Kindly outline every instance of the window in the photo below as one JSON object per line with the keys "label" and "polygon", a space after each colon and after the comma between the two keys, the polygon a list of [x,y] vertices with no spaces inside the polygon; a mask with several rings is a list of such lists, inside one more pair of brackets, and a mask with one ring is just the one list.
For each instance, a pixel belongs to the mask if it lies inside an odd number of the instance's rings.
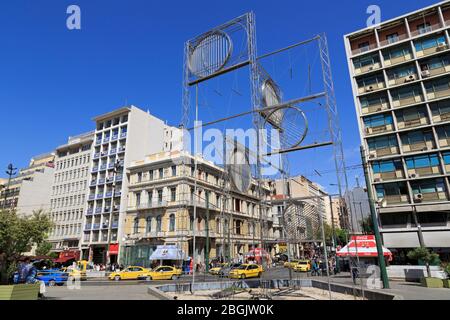
{"label": "window", "polygon": [[154,179],[153,170],[150,170],[149,173],[149,180],[153,180]]}
{"label": "window", "polygon": [[379,59],[378,55],[368,55],[370,56],[365,56],[354,60],[354,64],[355,68],[361,68],[373,65],[374,64],[379,63]]}
{"label": "window", "polygon": [[363,43],[358,44],[358,48],[360,49],[360,52],[364,52],[369,50],[370,48],[370,44],[367,40],[366,42],[361,42]]}
{"label": "window", "polygon": [[391,136],[380,137],[369,139],[368,138],[368,142],[369,150],[373,151],[373,150],[386,148],[393,147],[397,147],[397,141],[395,136],[393,135],[389,135]]}
{"label": "window", "polygon": [[360,100],[361,106],[363,109],[371,106],[380,105],[387,103],[387,98],[384,96],[377,96],[373,97],[362,97]]}
{"label": "window", "polygon": [[156,230],[157,232],[161,232],[162,225],[161,223],[161,219],[162,219],[160,215],[158,217],[157,215],[156,222]]}
{"label": "window", "polygon": [[434,92],[434,93],[442,91],[449,90],[450,88],[450,83],[449,79],[444,79],[446,78],[435,81],[426,83],[425,86],[427,93],[430,93]]}
{"label": "window", "polygon": [[432,155],[427,155],[411,157],[406,158],[406,164],[408,169],[422,168],[427,167],[438,166],[439,164],[438,156],[435,154],[430,154]]}
{"label": "window", "polygon": [[445,37],[443,36],[441,36],[437,38],[431,38],[419,41],[418,40],[415,44],[416,51],[420,51],[429,49],[435,47],[436,47],[441,44],[445,44],[446,42]]}
{"label": "window", "polygon": [[169,218],[169,230],[170,232],[174,232],[175,230],[175,214],[171,214]]}
{"label": "window", "polygon": [[162,203],[163,199],[163,190],[161,189],[157,191],[158,195],[158,202],[161,203]]}
{"label": "window", "polygon": [[174,202],[176,201],[176,188],[174,187],[170,189],[171,191],[171,201]]}
{"label": "window", "polygon": [[407,67],[399,68],[392,70],[393,71],[389,74],[389,78],[391,79],[395,79],[404,78],[408,76],[416,73],[415,70],[416,70],[415,67],[411,66]]}
{"label": "window", "polygon": [[387,161],[377,161],[373,162],[372,167],[374,175],[375,174],[379,173],[394,172],[397,170],[401,170],[402,168],[402,164],[401,160],[389,160]]}
{"label": "window", "polygon": [[140,172],[138,173],[137,174],[137,181],[138,183],[142,181],[142,173]]}
{"label": "window", "polygon": [[172,176],[176,176],[176,166],[172,166],[171,168],[172,174]]}
{"label": "window", "polygon": [[163,172],[164,171],[163,168],[161,168],[157,171],[159,171],[159,177],[157,178],[162,179],[164,175]]}
{"label": "window", "polygon": [[446,152],[442,154],[444,162],[445,165],[446,163],[446,165],[450,164],[450,152]]}
{"label": "window", "polygon": [[397,118],[399,122],[409,122],[417,120],[426,117],[426,113],[424,108],[409,108],[405,110],[399,110]]}
{"label": "window", "polygon": [[146,229],[147,233],[150,233],[152,230],[152,217],[150,216],[146,218]]}
{"label": "window", "polygon": [[408,213],[389,213],[385,214],[380,214],[380,218],[383,228],[406,228],[407,226],[409,215]]}
{"label": "window", "polygon": [[371,128],[375,127],[379,127],[392,124],[393,123],[392,116],[390,115],[374,115],[376,116],[365,117],[364,119],[364,123],[366,127],[370,127]]}
{"label": "window", "polygon": [[190,231],[193,231],[194,221],[194,220],[193,216],[190,216]]}
{"label": "window", "polygon": [[403,183],[389,183],[387,184],[377,185],[376,188],[377,198],[379,199],[392,196],[406,195],[407,193],[407,189],[405,184]]}
{"label": "window", "polygon": [[399,37],[398,33],[391,33],[393,34],[389,34],[386,36],[386,40],[387,40],[389,44],[394,43],[398,41],[399,41]]}
{"label": "window", "polygon": [[429,212],[427,213],[418,213],[418,219],[420,224],[426,226],[430,227],[433,226],[446,226],[447,224],[447,214],[442,212]]}
{"label": "window", "polygon": [[440,127],[436,128],[436,132],[437,132],[439,138],[441,139],[445,138],[449,138],[450,136],[450,126],[442,126],[444,127]]}
{"label": "window", "polygon": [[445,192],[445,188],[444,183],[442,179],[436,179],[438,180],[433,180],[416,182],[412,182],[411,185],[412,190],[414,194],[427,194],[434,193]]}
{"label": "window", "polygon": [[430,131],[414,131],[406,134],[401,137],[402,143],[402,144],[407,145],[422,143],[433,140],[432,136],[432,132]]}
{"label": "window", "polygon": [[445,101],[441,101],[431,104],[430,105],[430,106],[432,113],[433,116],[441,115],[450,113],[450,100],[443,100]]}
{"label": "window", "polygon": [[136,217],[134,220],[133,231],[135,234],[139,232],[139,218]]}
{"label": "window", "polygon": [[426,33],[431,31],[432,30],[431,26],[429,22],[427,22],[422,24],[421,24],[417,26],[417,29],[420,35],[421,34]]}
{"label": "window", "polygon": [[390,49],[392,50],[386,51],[383,55],[385,60],[388,60],[403,57],[411,53],[409,48],[405,46],[405,47]]}

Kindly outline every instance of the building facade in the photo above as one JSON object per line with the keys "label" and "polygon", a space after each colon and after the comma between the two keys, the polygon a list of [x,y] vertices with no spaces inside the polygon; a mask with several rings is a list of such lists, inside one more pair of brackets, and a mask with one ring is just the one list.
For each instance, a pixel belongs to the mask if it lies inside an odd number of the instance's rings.
{"label": "building facade", "polygon": [[[196,171],[193,158],[187,153],[177,151],[153,154],[132,163],[128,169],[129,182],[128,203],[122,259],[123,264],[136,264],[149,266],[149,258],[158,245],[177,245],[185,254],[185,258],[194,256],[194,233],[196,238],[195,245],[196,263],[205,263],[205,258],[235,258],[246,253],[253,248],[260,247],[273,254],[275,240],[270,209],[266,206],[260,208],[256,190],[256,184],[254,180],[247,192],[237,192],[225,178],[224,169],[198,157]],[[270,189],[266,184],[261,187],[265,200],[270,199]]]}
{"label": "building facade", "polygon": [[28,167],[20,169],[18,174],[9,181],[6,179],[4,186],[0,195],[0,208],[15,209],[20,215],[32,215],[34,211],[42,210],[49,211],[50,207],[50,193],[54,168],[54,164],[55,154],[52,152],[35,156],[31,159]]}
{"label": "building facade", "polygon": [[128,181],[125,170],[132,161],[143,159],[146,154],[159,152],[182,146],[182,142],[175,139],[181,139],[178,129],[168,126],[161,120],[134,106],[120,108],[94,118],[96,126],[91,162],[91,167],[89,183],[89,191],[87,197],[87,206],[84,216],[82,246],[82,254],[83,258],[96,263],[113,263],[118,261],[128,201]]}
{"label": "building facade", "polygon": [[448,255],[450,251],[450,211],[449,192],[450,154],[450,42],[449,34],[450,20],[450,2],[446,1],[385,22],[375,28],[368,28],[345,35],[345,43],[361,140],[368,162],[370,180],[369,184],[375,194],[384,244],[388,248],[404,252],[422,244],[444,255]]}
{"label": "building facade", "polygon": [[52,252],[58,252],[70,250],[71,252],[79,251],[81,242],[83,217],[86,207],[86,200],[88,188],[94,133],[90,132],[73,137],[69,137],[67,144],[58,147],[55,152],[56,156],[55,161],[55,171],[53,177],[53,183],[51,191],[51,208],[50,217],[54,224],[49,237],[49,241],[52,245]]}

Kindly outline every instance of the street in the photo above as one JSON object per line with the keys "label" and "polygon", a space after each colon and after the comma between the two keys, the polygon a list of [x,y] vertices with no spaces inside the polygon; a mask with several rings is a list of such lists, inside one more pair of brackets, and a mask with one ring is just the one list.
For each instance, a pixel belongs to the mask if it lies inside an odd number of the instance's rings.
{"label": "street", "polygon": [[[72,288],[66,285],[53,287],[48,287],[45,296],[47,300],[157,300],[157,297],[148,293],[147,289],[149,285],[156,285],[161,284],[174,283],[173,280],[150,281],[140,280],[134,280],[112,281],[105,278],[98,278],[81,282],[80,289]],[[450,300],[450,294],[448,294],[448,289],[433,289],[421,287],[419,283],[407,282],[391,281],[391,288],[383,291],[400,296],[407,300],[414,300],[418,299],[433,300],[439,299]],[[281,267],[277,267],[267,270],[260,279],[289,279],[289,269]],[[331,282],[353,286],[349,273],[342,273],[330,277]],[[232,281],[228,279],[210,275],[196,275],[195,282],[221,281]],[[192,275],[183,275],[175,283],[187,283],[192,281]],[[308,273],[292,272],[292,278],[296,279],[309,277]],[[313,279],[327,282],[327,276],[313,277]],[[355,287],[361,288],[359,280]]]}

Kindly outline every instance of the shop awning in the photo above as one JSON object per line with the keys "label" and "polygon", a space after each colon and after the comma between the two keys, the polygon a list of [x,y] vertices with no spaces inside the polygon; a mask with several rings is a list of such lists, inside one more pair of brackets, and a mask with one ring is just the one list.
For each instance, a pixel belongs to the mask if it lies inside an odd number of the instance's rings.
{"label": "shop awning", "polygon": [[64,257],[60,257],[54,260],[55,263],[64,263],[71,260],[76,260],[76,257],[72,256],[62,256]]}
{"label": "shop awning", "polygon": [[259,248],[256,248],[249,251],[249,252],[244,255],[247,257],[260,257],[262,256],[267,258],[270,257],[269,253],[263,249]]}
{"label": "shop awning", "polygon": [[152,260],[185,260],[185,254],[180,248],[175,245],[159,245],[161,246],[157,246],[157,248],[152,254],[149,259]]}
{"label": "shop awning", "polygon": [[[356,257],[357,254],[359,258],[360,257],[377,257],[378,254],[377,251],[376,243],[374,235],[365,235],[361,236],[352,236],[350,242],[345,246],[337,251],[337,255],[341,257]],[[383,251],[383,255],[389,257],[391,260],[392,256],[391,251],[384,247],[382,247]]]}

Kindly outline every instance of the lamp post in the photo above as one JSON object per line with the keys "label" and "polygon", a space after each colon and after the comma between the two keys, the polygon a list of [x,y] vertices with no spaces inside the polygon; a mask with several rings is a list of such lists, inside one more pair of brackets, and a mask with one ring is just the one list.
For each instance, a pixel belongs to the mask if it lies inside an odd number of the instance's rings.
{"label": "lamp post", "polygon": [[14,167],[12,163],[10,163],[7,168],[6,173],[8,176],[8,182],[6,187],[4,191],[4,200],[3,202],[2,209],[5,209],[6,205],[6,202],[9,191],[10,185],[11,180],[13,175],[15,175],[17,171],[16,172],[17,168]]}
{"label": "lamp post", "polygon": [[360,148],[362,162],[366,184],[369,202],[371,214],[372,221],[375,237],[377,249],[378,259],[384,289],[389,289],[389,280],[387,274],[386,266],[383,253],[382,243],[381,236],[379,231],[378,222],[376,214],[372,192],[372,187],[370,183],[368,170],[368,166],[366,158],[365,151],[363,145]]}

